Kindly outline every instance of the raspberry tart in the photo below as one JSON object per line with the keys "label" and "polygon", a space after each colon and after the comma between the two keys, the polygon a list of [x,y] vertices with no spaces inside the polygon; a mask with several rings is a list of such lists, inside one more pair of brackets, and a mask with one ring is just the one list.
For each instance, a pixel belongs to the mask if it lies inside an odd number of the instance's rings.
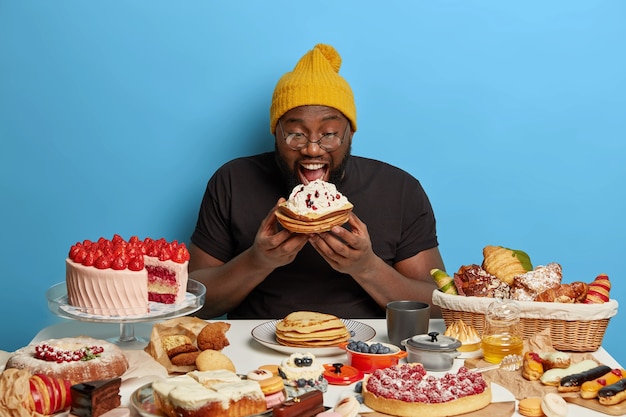
{"label": "raspberry tart", "polygon": [[421,415],[432,417],[452,416],[472,412],[486,407],[492,401],[492,394],[490,386],[483,378],[481,374],[476,372],[470,372],[466,367],[461,367],[457,373],[447,373],[440,378],[427,374],[423,366],[418,363],[410,363],[377,370],[367,377],[363,384],[363,395],[364,403],[369,407],[378,412],[397,416],[410,417]]}
{"label": "raspberry tart", "polygon": [[111,240],[101,238],[95,242],[85,240],[72,246],[66,261],[66,282],[68,294],[68,302],[71,306],[80,307],[84,313],[107,316],[122,316],[141,315],[149,312],[149,301],[168,304],[178,304],[185,300],[187,286],[189,253],[184,243],[168,242],[163,238],[156,240],[149,238],[142,240],[134,236],[127,241],[116,234]]}

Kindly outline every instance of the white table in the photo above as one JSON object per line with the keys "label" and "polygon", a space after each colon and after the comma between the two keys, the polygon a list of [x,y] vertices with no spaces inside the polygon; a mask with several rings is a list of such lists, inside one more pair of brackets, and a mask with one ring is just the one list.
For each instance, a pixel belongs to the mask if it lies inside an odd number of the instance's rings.
{"label": "white table", "polygon": [[[286,354],[277,352],[262,345],[252,338],[251,333],[252,329],[267,320],[230,320],[231,327],[227,334],[230,344],[222,351],[233,361],[239,373],[245,373],[264,364],[279,364]],[[119,324],[94,323],[75,321],[66,321],[44,328],[34,337],[33,342],[39,342],[46,339],[86,335],[101,339],[118,338],[120,329]],[[324,396],[325,405],[333,407],[340,396],[351,390],[354,386],[340,386],[330,385]],[[373,340],[381,342],[388,342],[386,334],[386,324],[383,318],[373,320],[358,320],[371,326],[377,332]],[[598,417],[606,415],[570,403],[568,417]],[[605,349],[601,348],[592,355],[600,362],[614,368],[621,367],[616,361]],[[135,323],[134,328],[136,337],[147,340],[150,335],[153,323]],[[494,390],[494,401],[509,401],[514,398],[507,390]],[[431,319],[429,331],[436,331],[443,333],[445,326],[442,319]],[[318,356],[323,363],[332,363],[346,361],[345,353],[337,356],[324,357]],[[456,371],[463,363],[463,359],[456,359],[452,371]],[[141,349],[141,344],[134,344],[129,348],[136,349]],[[123,392],[123,401],[129,401],[125,396]],[[514,416],[521,416],[516,410]],[[444,373],[432,373],[439,376]]]}

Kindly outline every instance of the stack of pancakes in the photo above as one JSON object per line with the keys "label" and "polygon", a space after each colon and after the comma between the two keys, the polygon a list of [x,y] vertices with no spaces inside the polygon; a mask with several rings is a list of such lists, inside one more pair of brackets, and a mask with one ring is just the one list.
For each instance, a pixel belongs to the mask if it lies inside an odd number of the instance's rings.
{"label": "stack of pancakes", "polygon": [[332,227],[341,225],[347,222],[350,213],[353,207],[351,203],[347,203],[341,208],[335,211],[321,215],[312,212],[306,215],[296,213],[291,210],[283,203],[278,208],[275,214],[281,225],[286,229],[296,233],[319,233],[329,231]]}
{"label": "stack of pancakes", "polygon": [[337,346],[349,340],[351,336],[349,331],[342,320],[332,315],[322,313],[307,311],[298,311],[290,314],[276,324],[276,336],[277,342],[285,346],[300,347],[314,347],[312,348]]}

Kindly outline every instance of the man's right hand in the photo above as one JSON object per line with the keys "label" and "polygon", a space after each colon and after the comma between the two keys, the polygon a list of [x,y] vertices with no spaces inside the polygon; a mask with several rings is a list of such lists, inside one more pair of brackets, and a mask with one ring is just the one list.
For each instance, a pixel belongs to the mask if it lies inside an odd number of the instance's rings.
{"label": "man's right hand", "polygon": [[259,227],[253,244],[250,250],[253,257],[262,267],[274,269],[281,266],[291,263],[301,249],[305,246],[308,241],[308,235],[304,234],[294,233],[280,227],[278,222],[274,213],[278,207],[278,205],[286,200],[282,197],[270,211]]}

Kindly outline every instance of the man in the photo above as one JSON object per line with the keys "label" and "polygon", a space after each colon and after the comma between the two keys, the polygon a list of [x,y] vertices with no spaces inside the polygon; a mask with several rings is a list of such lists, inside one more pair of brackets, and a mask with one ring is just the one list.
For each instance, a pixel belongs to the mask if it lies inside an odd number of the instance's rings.
{"label": "man", "polygon": [[[275,86],[270,112],[270,126],[275,138],[275,151],[250,157],[236,159],[225,164],[209,180],[190,245],[190,277],[203,283],[207,288],[205,305],[198,316],[209,318],[227,313],[229,318],[281,318],[294,311],[309,310],[331,314],[344,318],[384,317],[386,303],[393,300],[411,299],[430,302],[435,283],[429,272],[433,268],[444,269],[437,242],[435,220],[430,203],[419,182],[406,172],[382,162],[350,155],[352,139],[357,128],[355,103],[350,85],[338,74],[342,57],[329,45],[318,44],[300,59],[293,71],[286,73]],[[298,234],[282,229],[273,214],[277,207],[296,185],[316,179],[332,182],[355,206],[347,224],[319,234]],[[440,316],[440,310],[432,305],[432,316]]]}

